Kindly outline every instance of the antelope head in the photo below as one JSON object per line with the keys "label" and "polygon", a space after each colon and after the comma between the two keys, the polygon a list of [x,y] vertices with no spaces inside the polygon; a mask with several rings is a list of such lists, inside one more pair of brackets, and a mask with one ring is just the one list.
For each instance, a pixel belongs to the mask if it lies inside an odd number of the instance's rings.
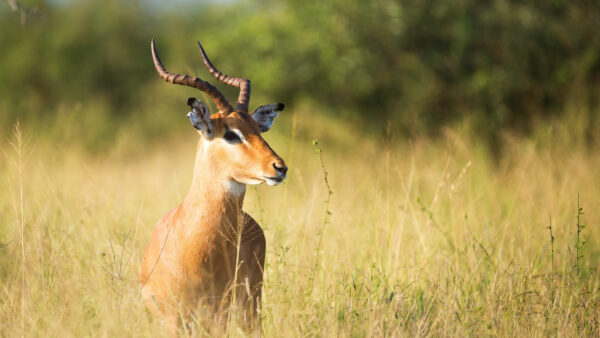
{"label": "antelope head", "polygon": [[211,115],[207,106],[198,99],[191,97],[187,102],[191,109],[188,116],[192,124],[201,136],[204,151],[211,163],[222,178],[245,184],[259,184],[264,182],[270,185],[276,185],[282,182],[286,176],[287,168],[283,160],[274,152],[260,134],[270,130],[277,113],[285,108],[281,102],[258,107],[251,115],[248,111],[251,86],[249,79],[233,77],[223,74],[215,68],[209,59],[200,43],[198,45],[205,65],[213,77],[226,84],[241,89],[235,110],[221,92],[214,86],[198,77],[171,73],[166,70],[158,55],[154,41],[152,39],[151,47],[155,68],[160,76],[168,82],[193,87],[205,92],[216,104],[218,112]]}

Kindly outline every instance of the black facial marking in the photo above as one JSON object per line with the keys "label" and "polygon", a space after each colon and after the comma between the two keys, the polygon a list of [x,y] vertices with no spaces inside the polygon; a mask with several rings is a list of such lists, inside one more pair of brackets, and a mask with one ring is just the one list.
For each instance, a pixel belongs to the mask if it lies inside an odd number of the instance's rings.
{"label": "black facial marking", "polygon": [[231,144],[238,144],[242,142],[242,141],[238,135],[238,134],[232,131],[226,126],[225,127],[225,132],[223,136],[224,140]]}

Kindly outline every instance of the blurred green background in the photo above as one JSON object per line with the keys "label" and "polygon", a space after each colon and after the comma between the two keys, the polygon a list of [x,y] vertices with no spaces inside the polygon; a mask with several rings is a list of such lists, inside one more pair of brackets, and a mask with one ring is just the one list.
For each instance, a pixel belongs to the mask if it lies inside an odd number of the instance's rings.
{"label": "blurred green background", "polygon": [[[172,133],[173,121],[186,112],[185,100],[190,95],[199,95],[196,90],[165,84],[154,71],[149,50],[150,38],[155,38],[165,66],[172,72],[195,74],[214,83],[203,67],[195,42],[200,39],[215,65],[229,75],[245,76],[253,81],[251,108],[275,101],[285,102],[291,111],[300,106],[305,110],[359,122],[366,121],[364,132],[378,135],[389,125],[404,136],[435,135],[445,125],[466,124],[495,150],[503,133],[527,136],[538,122],[575,113],[584,115],[586,139],[594,144],[600,91],[600,1],[590,0],[488,1],[466,0],[338,0],[313,2],[296,0],[224,1],[83,1],[1,0],[0,5],[0,121],[4,135],[18,120],[40,129],[55,130],[57,138],[78,140],[93,150],[108,146],[118,130],[126,127],[149,139]],[[234,101],[237,91],[219,86]]]}

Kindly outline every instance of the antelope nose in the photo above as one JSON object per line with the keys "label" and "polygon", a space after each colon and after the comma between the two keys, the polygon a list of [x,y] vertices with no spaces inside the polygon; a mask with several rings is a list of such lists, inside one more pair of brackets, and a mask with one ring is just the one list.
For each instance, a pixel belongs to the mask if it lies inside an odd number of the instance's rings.
{"label": "antelope nose", "polygon": [[[280,176],[285,176],[287,172],[288,169],[286,165],[285,167],[285,164],[275,162],[274,164],[273,162],[273,166],[276,172],[279,173]],[[279,167],[278,165],[279,163]]]}

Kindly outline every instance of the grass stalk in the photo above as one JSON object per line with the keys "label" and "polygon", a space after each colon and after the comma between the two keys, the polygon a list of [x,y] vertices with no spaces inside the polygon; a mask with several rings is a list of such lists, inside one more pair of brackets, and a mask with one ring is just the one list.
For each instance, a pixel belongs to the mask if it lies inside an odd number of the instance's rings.
{"label": "grass stalk", "polygon": [[[295,147],[297,132],[297,117],[295,113],[293,113],[292,118],[292,126],[291,135],[289,143],[289,152],[286,161],[288,168],[292,168],[295,163],[294,158]],[[288,207],[288,196],[289,190],[290,178],[287,178],[284,182],[284,186],[283,205],[286,210]]]}
{"label": "grass stalk", "polygon": [[327,198],[325,201],[325,212],[321,229],[317,232],[317,244],[315,252],[315,262],[314,262],[311,280],[310,291],[312,295],[314,288],[314,283],[317,269],[318,269],[320,254],[324,232],[332,214],[330,208],[331,197],[333,194],[328,178],[328,173],[323,155],[323,152],[318,143],[318,139],[313,139],[313,145],[315,150],[318,154],[321,166],[321,169],[324,176],[324,182],[327,189]]}
{"label": "grass stalk", "polygon": [[238,272],[240,267],[240,256],[241,242],[244,223],[241,208],[238,204],[238,216],[236,220],[236,225],[235,229],[236,239],[235,245],[236,249],[236,255],[232,289],[232,294],[228,312],[227,315],[227,323],[226,334],[229,335],[231,326],[235,321],[239,314],[237,303],[238,276]]}
{"label": "grass stalk", "polygon": [[387,226],[386,245],[387,251],[391,250],[390,249],[391,237],[392,230],[391,213],[391,188],[390,190],[391,183],[390,178],[391,156],[391,122],[389,119],[386,126],[385,154],[385,169],[386,189],[386,222]]}
{"label": "grass stalk", "polygon": [[260,224],[264,225],[264,209],[263,209],[261,197],[258,188],[255,186],[254,185],[253,189],[255,192],[257,200],[257,207],[259,212],[259,216]]}
{"label": "grass stalk", "polygon": [[14,128],[13,135],[15,140],[11,144],[16,156],[16,158],[13,164],[16,170],[18,184],[18,205],[16,209],[17,228],[19,237],[20,251],[20,258],[19,271],[18,275],[21,283],[21,313],[20,320],[21,336],[25,336],[25,325],[26,303],[28,292],[26,264],[26,249],[25,245],[26,241],[25,236],[24,186],[23,175],[23,152],[24,145],[23,136],[23,132],[18,120]]}
{"label": "grass stalk", "polygon": [[584,213],[583,214],[583,209],[580,205],[580,196],[578,192],[577,209],[577,225],[576,223],[577,229],[576,235],[575,252],[576,256],[575,265],[575,274],[578,279],[581,271],[580,261],[583,256],[582,252],[585,244],[585,241],[582,240],[582,232],[585,226],[581,221],[581,217]]}
{"label": "grass stalk", "polygon": [[554,248],[554,244],[555,238],[553,234],[552,227],[552,219],[551,215],[550,215],[548,228],[550,236],[551,252],[551,275],[553,278],[555,274],[554,267],[554,255],[555,253]]}

